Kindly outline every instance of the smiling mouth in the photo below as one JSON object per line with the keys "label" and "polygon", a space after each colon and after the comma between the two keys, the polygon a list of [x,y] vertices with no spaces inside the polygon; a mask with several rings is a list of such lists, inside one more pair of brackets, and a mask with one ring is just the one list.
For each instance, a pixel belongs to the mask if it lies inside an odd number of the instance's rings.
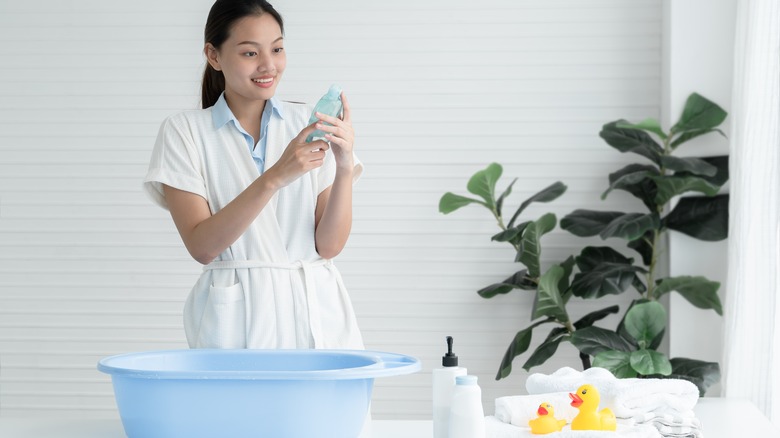
{"label": "smiling mouth", "polygon": [[253,82],[263,84],[267,84],[273,82],[273,78],[262,78],[260,79],[253,79]]}

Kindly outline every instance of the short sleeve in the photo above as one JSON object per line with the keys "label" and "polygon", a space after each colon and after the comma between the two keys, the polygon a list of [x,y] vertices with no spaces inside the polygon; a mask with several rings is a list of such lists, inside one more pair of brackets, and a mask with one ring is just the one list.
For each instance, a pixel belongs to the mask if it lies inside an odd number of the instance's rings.
{"label": "short sleeve", "polygon": [[[336,167],[336,163],[333,154],[329,152],[326,156],[322,166],[318,169],[317,178],[317,195],[332,185],[335,179]],[[364,166],[353,150],[354,169],[353,174],[353,185],[359,180],[363,172]]]}
{"label": "short sleeve", "polygon": [[207,200],[206,187],[204,177],[200,170],[200,158],[192,137],[187,130],[182,128],[173,117],[169,117],[163,122],[159,131],[151,157],[149,167],[143,185],[146,192],[154,202],[163,208],[168,209],[162,186],[164,184],[174,188],[199,195]]}

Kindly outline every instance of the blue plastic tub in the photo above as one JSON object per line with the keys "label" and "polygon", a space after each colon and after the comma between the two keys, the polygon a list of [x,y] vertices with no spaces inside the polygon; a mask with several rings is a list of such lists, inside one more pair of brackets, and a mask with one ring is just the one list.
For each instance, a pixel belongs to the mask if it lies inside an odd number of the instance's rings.
{"label": "blue plastic tub", "polygon": [[133,353],[104,358],[98,364],[98,370],[111,375],[117,404],[125,432],[129,438],[239,438],[246,437],[291,438],[318,437],[353,438],[359,435],[368,410],[374,378],[414,373],[420,370],[420,362],[413,357],[384,352],[345,350],[224,350],[194,349]]}

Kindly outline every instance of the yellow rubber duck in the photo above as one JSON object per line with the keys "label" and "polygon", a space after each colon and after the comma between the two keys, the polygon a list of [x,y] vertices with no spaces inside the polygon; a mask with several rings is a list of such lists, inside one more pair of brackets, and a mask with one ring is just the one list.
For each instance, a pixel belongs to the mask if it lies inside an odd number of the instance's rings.
{"label": "yellow rubber duck", "polygon": [[537,411],[538,417],[529,421],[529,425],[531,429],[531,434],[546,434],[554,432],[561,431],[564,425],[567,423],[566,420],[559,420],[554,417],[554,410],[551,404],[545,402],[540,405]]}
{"label": "yellow rubber duck", "polygon": [[600,396],[598,390],[592,385],[587,384],[579,387],[576,393],[569,395],[572,400],[571,405],[579,409],[579,414],[572,420],[571,427],[572,430],[591,430],[612,431],[616,431],[616,419],[614,414],[609,408],[605,408],[597,412],[600,401]]}

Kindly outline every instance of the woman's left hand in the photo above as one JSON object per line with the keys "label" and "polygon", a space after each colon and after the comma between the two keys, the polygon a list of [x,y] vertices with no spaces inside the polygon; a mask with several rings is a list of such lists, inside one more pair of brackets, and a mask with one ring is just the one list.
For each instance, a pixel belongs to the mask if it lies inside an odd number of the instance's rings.
{"label": "woman's left hand", "polygon": [[326,133],[325,138],[331,144],[331,148],[338,168],[343,168],[351,171],[354,166],[353,154],[354,132],[351,122],[351,115],[348,100],[342,91],[341,96],[343,107],[343,115],[339,118],[333,117],[318,112],[316,115],[320,121],[329,123],[332,127],[324,123],[318,123],[316,128]]}

